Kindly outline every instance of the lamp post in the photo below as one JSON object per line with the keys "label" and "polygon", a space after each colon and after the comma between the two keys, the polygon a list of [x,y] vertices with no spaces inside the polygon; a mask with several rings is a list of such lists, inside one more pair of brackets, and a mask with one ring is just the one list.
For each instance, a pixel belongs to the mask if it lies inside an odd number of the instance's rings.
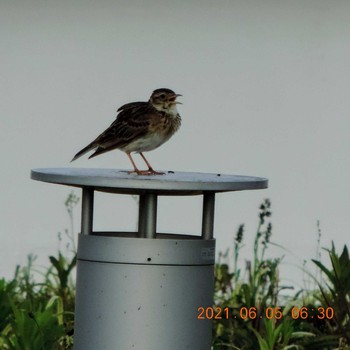
{"label": "lamp post", "polygon": [[[215,239],[213,239],[215,194],[221,192],[261,189],[267,188],[267,179],[255,177],[228,175],[181,172],[170,172],[160,176],[139,176],[122,170],[108,169],[92,169],[62,168],[58,169],[33,169],[31,175],[32,179],[45,182],[78,187],[82,188],[82,215],[78,246],[74,350],[165,350],[209,350],[211,346],[211,319],[199,320],[198,309],[212,306],[213,300],[215,249]],[[98,232],[93,230],[94,196],[95,191],[139,196],[138,232]],[[192,196],[203,195],[202,227],[201,235],[171,234],[157,232],[157,208],[159,196]]]}

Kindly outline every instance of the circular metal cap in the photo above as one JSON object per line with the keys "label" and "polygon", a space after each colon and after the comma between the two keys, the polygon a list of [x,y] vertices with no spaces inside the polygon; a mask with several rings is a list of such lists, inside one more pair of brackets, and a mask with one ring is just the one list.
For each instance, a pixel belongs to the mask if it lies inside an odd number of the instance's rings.
{"label": "circular metal cap", "polygon": [[220,192],[246,190],[263,189],[268,187],[268,180],[265,178],[246,176],[202,173],[190,172],[174,172],[170,171],[162,175],[152,175],[148,176],[133,174],[129,174],[127,170],[111,169],[79,168],[48,168],[46,169],[33,169],[31,172],[31,178],[35,180],[52,183],[80,187],[91,187],[99,191],[129,194],[155,193],[159,195],[198,195],[207,192]]}

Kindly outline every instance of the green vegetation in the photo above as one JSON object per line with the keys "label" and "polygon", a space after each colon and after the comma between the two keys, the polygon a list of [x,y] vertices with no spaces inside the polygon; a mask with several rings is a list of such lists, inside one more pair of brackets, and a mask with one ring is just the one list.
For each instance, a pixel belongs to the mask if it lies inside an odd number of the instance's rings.
{"label": "green vegetation", "polygon": [[56,256],[49,256],[50,266],[42,272],[34,266],[35,258],[32,254],[28,256],[28,262],[26,267],[17,267],[14,277],[10,282],[0,278],[0,350],[60,350],[72,348],[73,340],[75,287],[72,276],[72,272],[76,264],[76,256],[73,232],[73,209],[79,200],[72,192],[66,200],[65,205],[70,219],[71,229],[58,234],[60,244],[64,239],[68,242],[65,248],[60,248]]}
{"label": "green vegetation", "polygon": [[305,291],[297,291],[293,297],[283,298],[280,292],[291,287],[280,285],[279,268],[282,258],[270,259],[266,257],[266,252],[269,245],[272,232],[270,201],[266,199],[260,207],[258,227],[255,238],[253,249],[253,260],[245,262],[245,278],[241,278],[242,270],[238,265],[238,259],[244,234],[244,225],[240,226],[237,232],[233,248],[233,267],[220,261],[228,256],[229,250],[224,254],[220,254],[220,258],[216,266],[216,279],[214,305],[219,310],[227,308],[222,318],[214,320],[213,333],[213,350],[220,350],[238,349],[243,350],[337,350],[350,350],[350,262],[348,250],[345,246],[340,256],[336,253],[334,245],[328,251],[332,267],[329,271],[319,260],[312,260],[317,267],[323,274],[315,274],[321,277],[325,275],[325,282],[317,281],[318,289]]}
{"label": "green vegetation", "polygon": [[[314,290],[296,291],[294,296],[284,297],[282,292],[292,287],[280,285],[279,268],[283,257],[271,259],[267,255],[272,233],[271,214],[271,203],[266,199],[259,208],[258,226],[252,250],[253,258],[242,267],[239,260],[245,233],[244,224],[239,227],[231,250],[219,255],[219,260],[215,267],[216,276],[214,302],[214,319],[220,310],[220,316],[213,320],[213,350],[337,350],[350,350],[350,260],[347,247],[338,255],[333,244],[327,251],[331,262],[330,269],[320,261],[320,254],[313,262],[318,272]],[[70,222],[70,229],[59,234],[59,243],[67,243],[64,248],[59,247],[57,255],[49,257],[50,267],[42,272],[35,265],[35,257],[29,254],[27,266],[17,267],[13,280],[0,279],[0,350],[55,350],[72,349],[74,328],[74,305],[75,289],[73,277],[76,260],[76,248],[73,232],[73,211],[79,199],[71,193],[65,204]],[[232,262],[226,262],[230,253]]]}

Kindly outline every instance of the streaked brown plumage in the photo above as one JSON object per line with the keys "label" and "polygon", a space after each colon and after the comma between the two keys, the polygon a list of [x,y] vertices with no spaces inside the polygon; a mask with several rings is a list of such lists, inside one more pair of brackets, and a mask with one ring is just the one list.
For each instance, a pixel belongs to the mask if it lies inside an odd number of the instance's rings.
{"label": "streaked brown plumage", "polygon": [[[117,149],[125,152],[132,163],[135,172],[140,175],[163,174],[154,170],[146,159],[142,152],[150,151],[158,147],[168,140],[179,128],[181,124],[181,118],[177,111],[176,104],[181,103],[176,101],[176,97],[181,96],[169,89],[164,88],[154,90],[148,102],[135,102],[126,104],[118,109],[118,114],[115,121],[100,135],[93,141],[74,156],[73,161],[91,150],[96,150],[89,158],[91,158],[112,150]],[[142,171],[137,168],[131,156],[132,152],[139,153],[148,166],[148,170]]]}

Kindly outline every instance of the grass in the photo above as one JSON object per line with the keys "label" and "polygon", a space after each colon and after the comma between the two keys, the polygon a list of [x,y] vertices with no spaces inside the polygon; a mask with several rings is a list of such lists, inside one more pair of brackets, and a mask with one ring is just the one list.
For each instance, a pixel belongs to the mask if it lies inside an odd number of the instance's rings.
{"label": "grass", "polygon": [[[311,349],[324,350],[350,350],[350,263],[348,250],[345,245],[340,255],[336,252],[333,244],[331,249],[327,250],[333,269],[328,269],[317,259],[312,260],[318,270],[317,290],[297,291],[294,296],[287,299],[281,297],[281,292],[289,286],[280,286],[279,267],[283,257],[272,259],[267,258],[267,252],[272,234],[271,213],[271,204],[269,200],[265,200],[260,207],[258,218],[258,223],[253,246],[253,260],[246,262],[244,274],[242,268],[238,266],[239,256],[243,244],[244,232],[244,225],[239,226],[233,246],[233,267],[220,261],[227,256],[228,252],[221,256],[216,266],[215,305],[219,307],[230,307],[230,318],[215,320],[213,326],[213,350],[235,349],[246,350],[256,349],[265,350],[307,350]],[[320,229],[318,229],[318,246],[320,238]],[[248,276],[242,279],[242,275]],[[316,257],[320,256],[317,251]]]}
{"label": "grass", "polygon": [[[297,291],[294,296],[285,299],[281,298],[282,291],[288,287],[280,285],[279,268],[283,257],[271,259],[267,256],[273,229],[271,221],[272,214],[270,200],[265,200],[259,208],[257,228],[252,249],[253,258],[243,266],[239,264],[245,233],[244,224],[238,228],[232,249],[223,254],[219,254],[219,260],[215,267],[215,283],[214,306],[222,309],[229,308],[228,316],[213,321],[213,350],[342,350],[350,350],[350,262],[348,250],[345,245],[341,253],[336,252],[334,245],[327,251],[331,265],[329,269],[317,258],[312,261],[317,271],[313,274],[316,284],[313,290]],[[73,232],[74,208],[80,200],[72,193],[65,203],[70,222],[70,228],[59,234],[59,241],[66,244],[65,248],[60,247],[56,255],[49,257],[50,266],[42,271],[35,264],[35,257],[29,254],[26,266],[16,268],[14,276],[11,280],[0,279],[0,350],[56,350],[72,349],[74,337],[74,309],[75,287],[73,276],[76,264],[76,249]],[[232,263],[223,263],[230,251],[233,257]],[[319,246],[321,230],[316,244]],[[317,251],[316,257],[321,257]]]}

